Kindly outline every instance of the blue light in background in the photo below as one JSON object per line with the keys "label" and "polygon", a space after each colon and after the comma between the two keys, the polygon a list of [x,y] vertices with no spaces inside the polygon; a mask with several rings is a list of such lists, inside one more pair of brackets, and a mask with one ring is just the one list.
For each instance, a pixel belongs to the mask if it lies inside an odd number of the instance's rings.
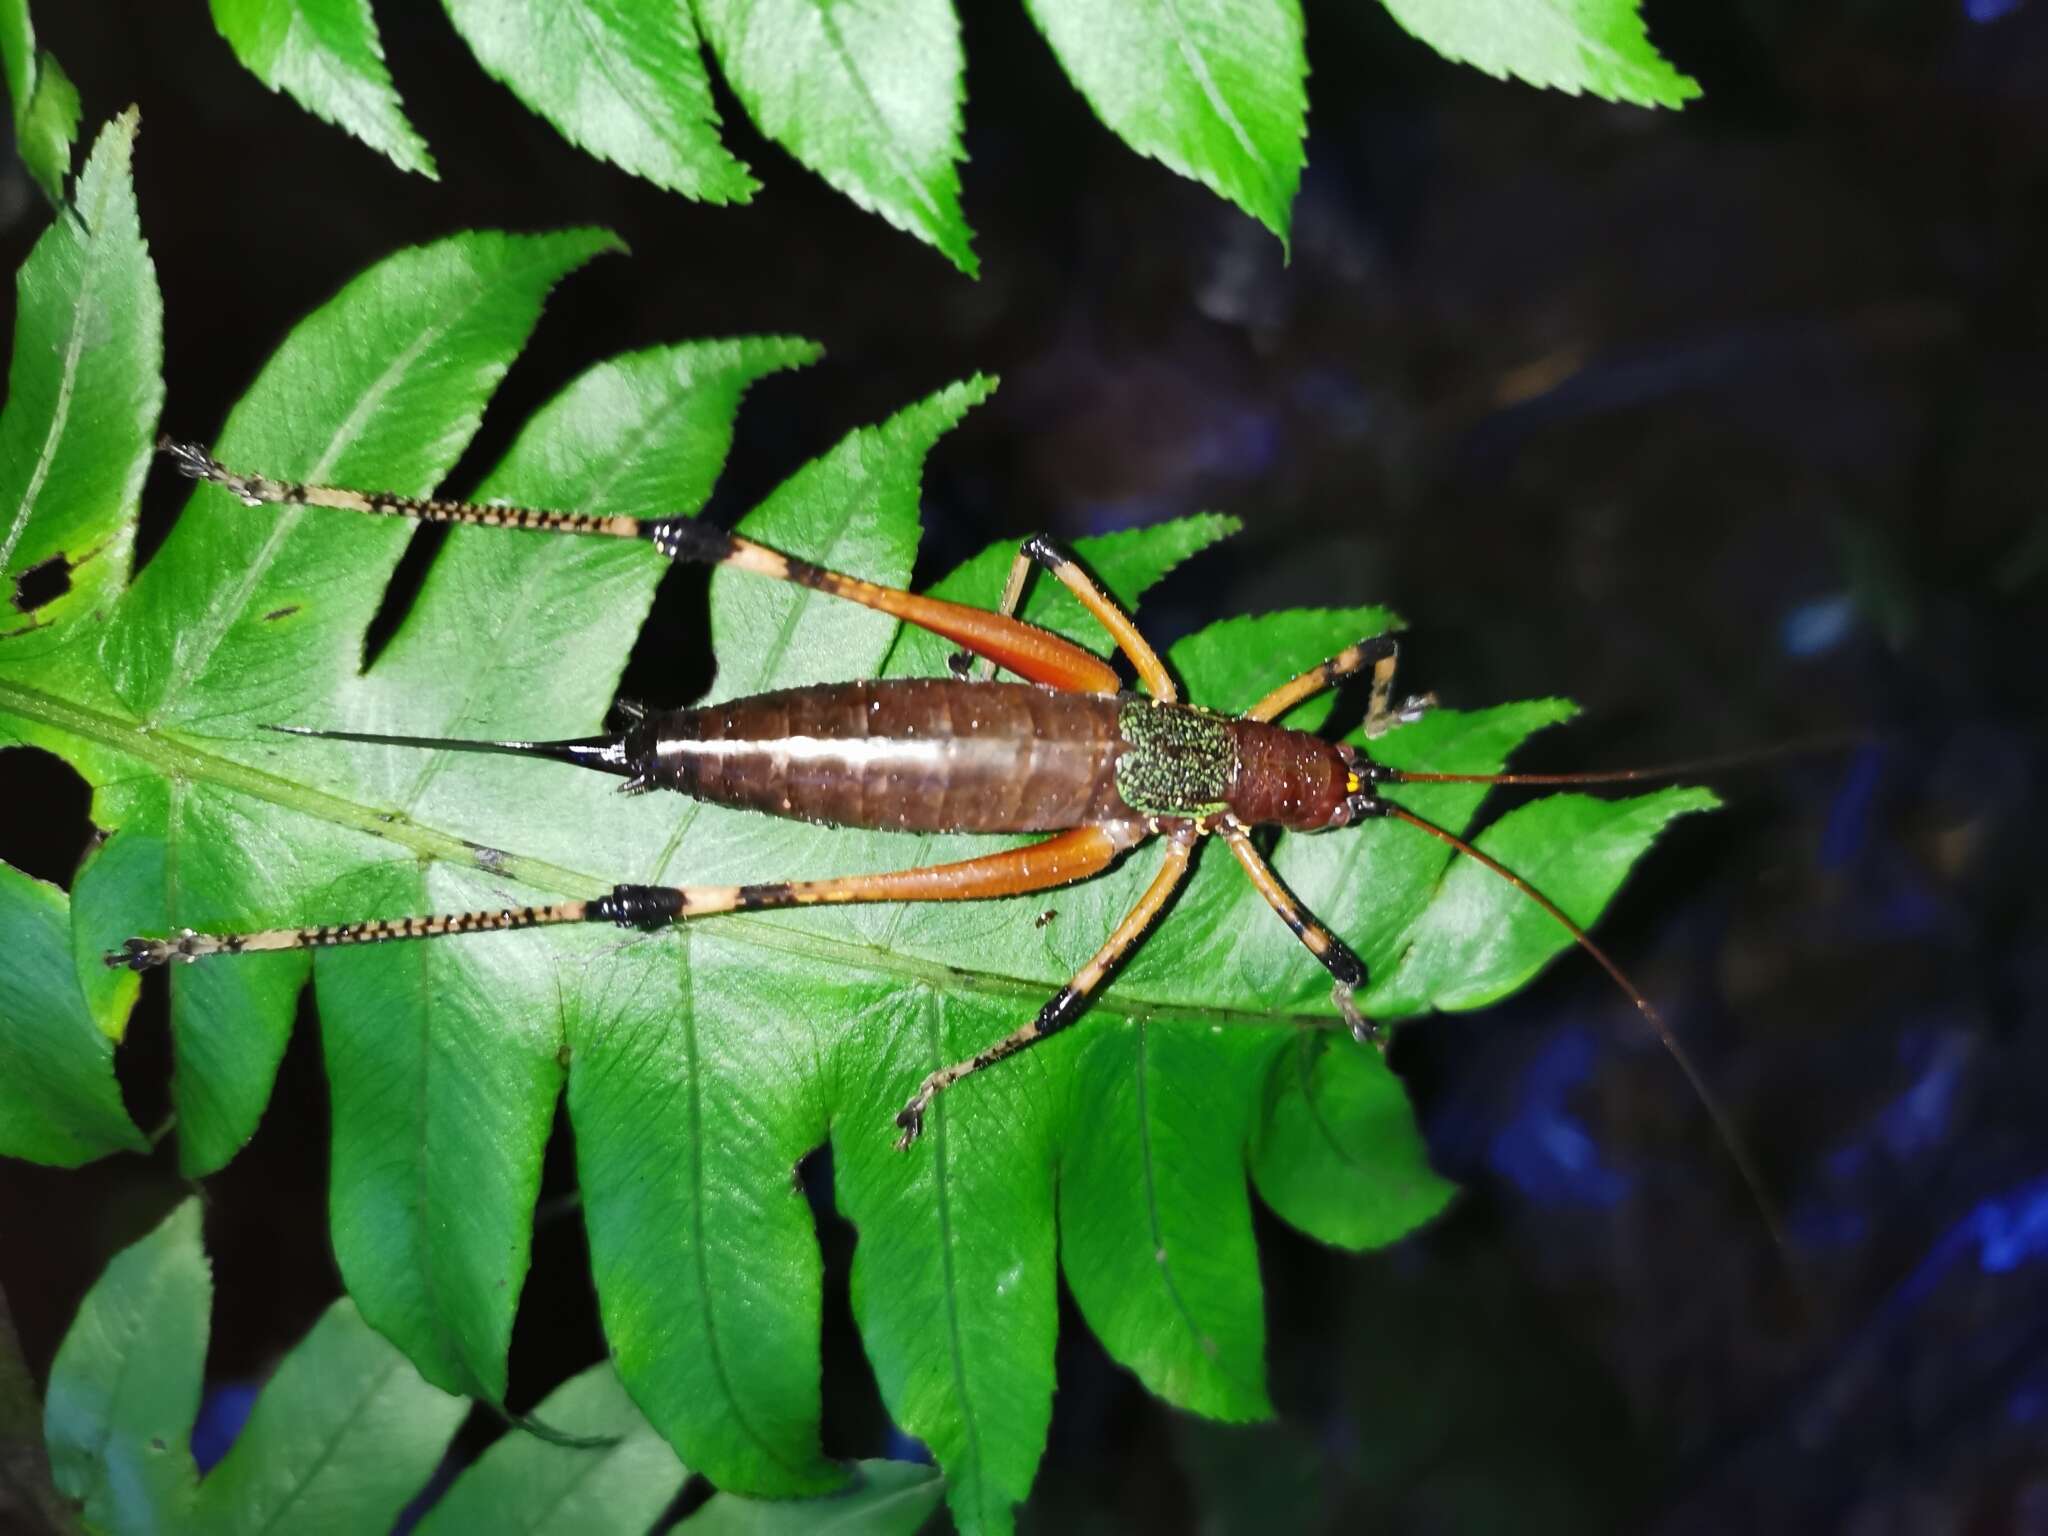
{"label": "blue light in background", "polygon": [[1956,1260],[1974,1249],[1977,1268],[1984,1274],[2004,1274],[2048,1254],[2048,1175],[2039,1176],[2001,1195],[1985,1197],[1930,1247],[1928,1255],[1900,1286],[1883,1310],[1894,1318],[1915,1309],[1929,1296]]}
{"label": "blue light in background", "polygon": [[1819,851],[1819,864],[1825,870],[1844,868],[1861,849],[1869,831],[1883,764],[1883,749],[1872,744],[1857,748],[1849,757],[1840,785],[1829,803]]}
{"label": "blue light in background", "polygon": [[933,1454],[925,1443],[892,1423],[883,1455],[886,1460],[910,1462],[926,1465],[935,1465]]}
{"label": "blue light in background", "polygon": [[1846,593],[1803,603],[1791,610],[1780,623],[1780,645],[1788,656],[1801,659],[1822,655],[1838,646],[1850,634],[1855,618],[1855,603]]}
{"label": "blue light in background", "polygon": [[260,1383],[233,1379],[206,1387],[190,1441],[191,1452],[200,1472],[204,1474],[225,1456],[244,1427],[258,1395]]}
{"label": "blue light in background", "polygon": [[1956,1094],[1962,1083],[1969,1050],[1964,1037],[1944,1032],[1929,1043],[1924,1036],[1904,1042],[1908,1054],[1923,1059],[1910,1063],[1919,1069],[1913,1085],[1878,1114],[1877,1131],[1894,1157],[1903,1161],[1935,1148],[1946,1137]]}
{"label": "blue light in background", "polygon": [[2002,1197],[1993,1197],[1981,1202],[1962,1225],[1968,1239],[1978,1245],[1978,1268],[1988,1274],[2006,1273],[2034,1259],[2048,1256],[2048,1176],[2042,1176]]}
{"label": "blue light in background", "polygon": [[1544,1048],[1523,1074],[1520,1105],[1513,1119],[1493,1136],[1488,1157],[1492,1167],[1530,1197],[1541,1202],[1598,1207],[1610,1207],[1628,1195],[1632,1179],[1601,1164],[1597,1145],[1565,1105],[1571,1091],[1588,1077],[1600,1046],[1587,1030],[1563,1031]]}

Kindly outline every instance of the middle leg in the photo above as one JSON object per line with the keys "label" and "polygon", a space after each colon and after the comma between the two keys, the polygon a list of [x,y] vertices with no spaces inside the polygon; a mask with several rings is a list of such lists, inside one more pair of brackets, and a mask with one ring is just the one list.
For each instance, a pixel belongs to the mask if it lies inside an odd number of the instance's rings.
{"label": "middle leg", "polygon": [[1026,1024],[974,1056],[929,1074],[895,1119],[902,1133],[895,1146],[904,1151],[922,1134],[926,1111],[937,1094],[965,1077],[1012,1056],[1067,1026],[1082,1012],[1091,996],[1120,962],[1145,937],[1187,875],[1195,843],[1192,830],[1173,833],[1160,868],[1151,884],[1095,956]]}
{"label": "middle leg", "polygon": [[[1042,567],[1070,591],[1127,656],[1150,694],[1160,702],[1177,702],[1179,692],[1165,666],[1125,612],[1070,556],[1042,534],[1025,539],[1013,561],[998,612],[1005,617],[1015,617],[1032,566]],[[977,673],[970,653],[963,650],[949,658],[949,666],[956,676],[978,675],[983,681],[993,674],[993,663],[986,661]]]}

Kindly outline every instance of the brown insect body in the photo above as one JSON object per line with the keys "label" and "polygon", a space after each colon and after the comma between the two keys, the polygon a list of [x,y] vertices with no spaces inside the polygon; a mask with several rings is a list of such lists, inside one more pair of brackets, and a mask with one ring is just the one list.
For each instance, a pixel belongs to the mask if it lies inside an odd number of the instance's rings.
{"label": "brown insect body", "polygon": [[626,765],[640,781],[717,804],[843,827],[932,832],[1042,832],[1137,819],[1116,790],[1115,764],[1124,744],[1117,727],[1122,705],[1116,696],[1065,693],[1028,684],[963,682],[951,679],[904,679],[809,686],[740,698],[716,705],[651,714],[626,735]]}
{"label": "brown insect body", "polygon": [[1076,694],[1032,684],[919,678],[815,685],[647,715],[624,733],[617,771],[631,773],[636,787],[664,787],[703,801],[841,827],[930,832],[1030,833],[1118,823],[1195,820],[1224,811],[1244,822],[1312,829],[1340,823],[1356,781],[1350,751],[1301,732],[1129,694]]}

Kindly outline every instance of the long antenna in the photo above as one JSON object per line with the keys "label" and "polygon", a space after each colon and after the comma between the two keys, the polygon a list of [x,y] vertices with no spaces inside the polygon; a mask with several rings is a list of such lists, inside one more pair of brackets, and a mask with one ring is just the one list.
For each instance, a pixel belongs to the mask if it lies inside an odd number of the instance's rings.
{"label": "long antenna", "polygon": [[1389,783],[1561,786],[1614,783],[1686,777],[1725,768],[1746,766],[1785,756],[1825,751],[1866,743],[1873,739],[1868,732],[1844,731],[1800,738],[1760,748],[1752,748],[1663,764],[1623,769],[1544,773],[1507,772],[1488,774],[1465,774],[1401,769],[1375,763],[1373,773],[1374,782]]}
{"label": "long antenna", "polygon": [[[1726,1110],[1663,1017],[1644,994],[1600,945],[1552,900],[1514,871],[1467,841],[1390,801],[1381,801],[1383,812],[1424,832],[1484,866],[1534,902],[1566,930],[1583,950],[1598,962],[1649,1023],[1702,1102],[1765,1223],[1776,1247],[1789,1266],[1789,1249],[1779,1211],[1766,1189],[1750,1150]],[[1424,782],[1433,776],[1417,775]]]}

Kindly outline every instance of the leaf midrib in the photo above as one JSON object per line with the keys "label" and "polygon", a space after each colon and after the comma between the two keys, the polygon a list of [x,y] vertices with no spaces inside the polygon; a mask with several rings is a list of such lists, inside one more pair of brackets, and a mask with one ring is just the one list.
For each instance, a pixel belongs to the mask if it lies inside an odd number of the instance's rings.
{"label": "leaf midrib", "polygon": [[1168,22],[1175,48],[1210,109],[1229,132],[1249,161],[1263,174],[1270,176],[1271,171],[1246,128],[1241,123],[1217,83],[1205,57],[1190,36],[1176,0],[1164,0],[1160,10]]}
{"label": "leaf midrib", "polygon": [[735,1379],[715,1298],[725,1294],[710,1273],[708,1256],[712,1246],[705,1221],[707,1179],[704,1150],[708,1136],[703,1101],[704,1073],[699,1046],[694,966],[685,961],[680,967],[682,993],[675,1017],[681,1036],[679,1047],[688,1067],[684,1084],[687,1156],[689,1260],[695,1272],[696,1293],[700,1300],[706,1350],[719,1393],[740,1432],[762,1458],[799,1481],[810,1470],[784,1454],[773,1435],[764,1433],[753,1421],[745,1395]]}
{"label": "leaf midrib", "polygon": [[285,1523],[288,1516],[296,1516],[316,1480],[334,1463],[350,1431],[381,1396],[387,1385],[412,1373],[406,1359],[394,1353],[367,1377],[359,1378],[360,1390],[354,1394],[346,1412],[337,1416],[335,1429],[322,1435],[322,1442],[313,1460],[305,1465],[254,1532],[254,1536],[267,1536],[271,1532],[292,1528]]}
{"label": "leaf midrib", "polygon": [[[544,891],[585,899],[608,892],[616,881],[510,850],[487,850],[458,835],[346,799],[203,750],[167,734],[0,677],[0,710],[51,725],[67,734],[102,744],[144,763],[168,779],[205,782],[388,841],[422,856],[485,869]],[[872,945],[790,928],[759,916],[720,914],[721,931],[761,948],[953,992],[974,992],[993,996],[1043,998],[1048,986],[1042,980],[927,960]],[[1118,991],[1114,986],[1091,1006],[1091,1013],[1126,1018],[1166,1015],[1191,1022],[1240,1026],[1337,1028],[1341,1021],[1325,1014],[1200,1005]]]}
{"label": "leaf midrib", "polygon": [[936,228],[942,232],[946,217],[914,168],[905,161],[896,140],[895,127],[880,108],[828,5],[819,9],[821,29],[835,58],[851,84],[865,112],[879,130],[872,142],[879,144],[889,169],[909,191]]}
{"label": "leaf midrib", "polygon": [[78,217],[89,234],[85,240],[79,289],[64,353],[50,426],[5,539],[0,541],[0,572],[5,572],[36,508],[43,487],[71,422],[71,407],[82,362],[88,317],[93,314],[92,296],[103,273],[110,242],[103,227],[110,202],[119,183],[115,177],[102,177],[91,211],[79,210]]}

